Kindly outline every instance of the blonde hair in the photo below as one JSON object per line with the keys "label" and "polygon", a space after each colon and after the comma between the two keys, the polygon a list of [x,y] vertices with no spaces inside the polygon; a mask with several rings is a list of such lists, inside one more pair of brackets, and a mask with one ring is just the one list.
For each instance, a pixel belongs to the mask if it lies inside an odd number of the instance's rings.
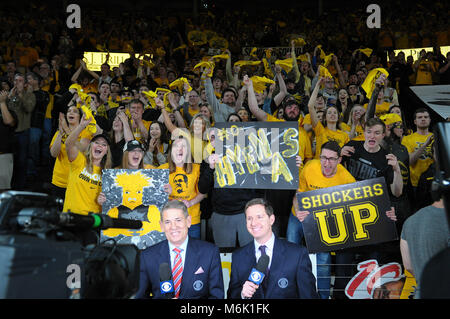
{"label": "blonde hair", "polygon": [[169,164],[169,173],[174,173],[176,170],[176,164],[173,162],[172,157],[172,153],[173,145],[179,140],[185,140],[186,144],[187,152],[188,152],[187,156],[189,156],[185,161],[183,167],[183,171],[184,169],[185,173],[190,174],[192,171],[193,167],[192,163],[192,159],[190,143],[187,138],[183,136],[179,136],[171,143],[169,147],[167,159]]}
{"label": "blonde hair", "polygon": [[[85,156],[86,160],[86,169],[89,173],[93,173],[93,169],[94,165],[93,162],[91,148],[92,150],[92,141],[88,146],[86,151],[82,154]],[[108,144],[107,151],[107,152],[103,157],[100,164],[101,169],[108,169],[112,167],[112,155],[110,150],[110,146]]]}

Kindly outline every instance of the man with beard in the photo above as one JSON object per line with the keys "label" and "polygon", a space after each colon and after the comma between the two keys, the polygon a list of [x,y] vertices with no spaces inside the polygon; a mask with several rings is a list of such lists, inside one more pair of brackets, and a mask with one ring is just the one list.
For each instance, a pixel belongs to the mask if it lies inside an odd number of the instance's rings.
{"label": "man with beard", "polygon": [[[267,121],[271,122],[278,121],[298,121],[298,133],[299,151],[298,156],[300,156],[302,163],[300,167],[300,171],[303,167],[303,164],[313,157],[310,140],[305,130],[303,129],[302,124],[303,117],[301,113],[300,108],[295,98],[289,95],[284,99],[281,105],[283,109],[283,119],[279,119],[265,112],[258,107],[253,87],[252,81],[246,76],[244,76],[243,84],[247,87],[249,108],[258,121]],[[274,226],[274,230],[278,236],[283,237],[286,230],[291,208],[292,198],[296,191],[288,190],[271,190],[266,192],[266,199],[271,202],[278,214],[276,221],[277,222]]]}

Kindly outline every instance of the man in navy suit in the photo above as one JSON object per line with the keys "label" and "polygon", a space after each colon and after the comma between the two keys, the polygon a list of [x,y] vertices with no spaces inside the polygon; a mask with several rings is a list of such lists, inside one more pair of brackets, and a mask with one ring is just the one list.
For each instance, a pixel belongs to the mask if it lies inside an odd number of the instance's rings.
{"label": "man in navy suit", "polygon": [[[247,245],[234,251],[232,255],[231,274],[227,297],[234,299],[242,298],[247,299],[253,298],[257,299],[318,298],[315,284],[316,280],[311,270],[311,263],[306,248],[300,246],[275,237],[272,231],[272,226],[275,220],[273,209],[265,199],[257,198],[247,202],[245,209],[247,228],[255,240]],[[268,270],[260,286],[248,280],[249,276],[262,254],[266,254],[270,258]]]}
{"label": "man in navy suit", "polygon": [[[188,230],[191,224],[191,218],[188,213],[188,209],[183,202],[174,200],[167,203],[162,210],[160,223],[161,229],[165,234],[167,239],[142,251],[140,261],[140,283],[136,298],[165,298],[170,297],[182,299],[215,298],[224,299],[224,288],[220,256],[218,247],[210,243],[188,237]],[[162,263],[167,263],[172,271],[172,276],[174,291],[171,295],[161,293],[159,268]]]}

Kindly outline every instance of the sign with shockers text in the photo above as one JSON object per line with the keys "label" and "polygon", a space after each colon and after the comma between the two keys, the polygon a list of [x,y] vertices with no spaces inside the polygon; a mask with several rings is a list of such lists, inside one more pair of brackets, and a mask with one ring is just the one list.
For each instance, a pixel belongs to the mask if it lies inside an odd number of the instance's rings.
{"label": "sign with shockers text", "polygon": [[298,189],[299,169],[296,164],[296,157],[299,152],[298,131],[298,122],[226,122],[216,123],[215,153],[220,156],[220,160],[215,166],[215,188],[292,189]]}
{"label": "sign with shockers text", "polygon": [[326,188],[296,194],[300,211],[309,211],[310,213],[303,222],[303,228],[308,251],[312,253],[334,251],[346,248],[376,244],[396,240],[398,236],[395,224],[385,213],[391,209],[385,179],[381,177],[349,184]]}

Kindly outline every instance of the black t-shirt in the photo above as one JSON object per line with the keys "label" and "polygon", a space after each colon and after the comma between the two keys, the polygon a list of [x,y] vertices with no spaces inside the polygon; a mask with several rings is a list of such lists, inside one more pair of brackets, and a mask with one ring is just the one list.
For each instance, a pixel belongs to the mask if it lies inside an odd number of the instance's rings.
{"label": "black t-shirt", "polygon": [[386,156],[388,154],[382,147],[378,152],[372,153],[367,152],[364,147],[364,141],[351,141],[344,146],[353,146],[355,150],[351,157],[343,156],[343,162],[347,164],[347,169],[356,180],[360,181],[384,176],[389,190],[391,190],[389,186],[393,181],[393,168],[388,163]]}

